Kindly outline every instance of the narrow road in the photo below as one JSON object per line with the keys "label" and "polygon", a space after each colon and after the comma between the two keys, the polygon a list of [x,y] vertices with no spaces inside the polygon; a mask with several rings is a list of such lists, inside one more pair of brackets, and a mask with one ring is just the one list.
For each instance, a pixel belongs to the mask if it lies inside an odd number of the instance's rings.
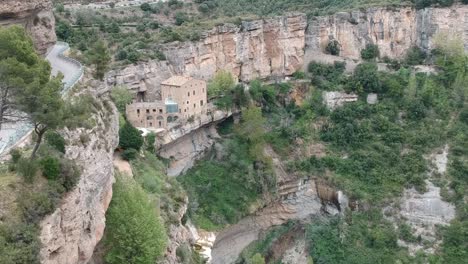
{"label": "narrow road", "polygon": [[58,42],[52,49],[48,54],[46,58],[49,62],[52,68],[52,75],[56,76],[60,71],[64,76],[63,82],[65,83],[65,89],[74,85],[81,76],[82,72],[82,68],[81,64],[77,61],[63,56],[63,52],[69,49],[68,44],[64,43]]}
{"label": "narrow road", "polygon": [[[58,42],[57,43],[48,54],[46,58],[51,65],[52,71],[52,75],[55,76],[60,72],[64,75],[64,88],[62,93],[66,93],[82,76],[83,72],[81,64],[77,61],[63,56],[63,52],[69,49],[68,43]],[[21,146],[30,139],[30,134],[32,127],[30,123],[23,121],[9,123],[4,125],[0,131],[0,157],[6,154],[13,148]]]}

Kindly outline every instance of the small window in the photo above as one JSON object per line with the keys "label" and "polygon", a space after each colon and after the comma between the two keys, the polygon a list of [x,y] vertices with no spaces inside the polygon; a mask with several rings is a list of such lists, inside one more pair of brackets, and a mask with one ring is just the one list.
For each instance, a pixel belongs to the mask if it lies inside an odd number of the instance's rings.
{"label": "small window", "polygon": [[205,89],[203,87],[202,90],[203,94],[205,91]]}
{"label": "small window", "polygon": [[203,106],[203,102],[204,104],[203,100],[200,100],[200,106]]}
{"label": "small window", "polygon": [[187,109],[184,109],[184,112],[187,112]]}
{"label": "small window", "polygon": [[162,125],[162,122],[160,120],[159,122],[159,127],[163,126]]}
{"label": "small window", "polygon": [[146,109],[146,113],[150,113],[150,110],[148,109]]}
{"label": "small window", "polygon": [[162,115],[163,111],[162,109],[161,109],[159,109],[159,113],[161,113]]}
{"label": "small window", "polygon": [[195,95],[195,90],[193,90],[193,95]]}
{"label": "small window", "polygon": [[156,112],[156,109],[153,109],[153,112]]}
{"label": "small window", "polygon": [[153,125],[151,121],[149,125],[151,128]]}
{"label": "small window", "polygon": [[140,109],[137,109],[137,114],[140,114]]}
{"label": "small window", "polygon": [[193,108],[196,108],[196,104],[192,105],[195,107]]}
{"label": "small window", "polygon": [[189,102],[189,101],[186,102],[188,106]]}
{"label": "small window", "polygon": [[188,92],[188,98],[190,96],[190,92]]}

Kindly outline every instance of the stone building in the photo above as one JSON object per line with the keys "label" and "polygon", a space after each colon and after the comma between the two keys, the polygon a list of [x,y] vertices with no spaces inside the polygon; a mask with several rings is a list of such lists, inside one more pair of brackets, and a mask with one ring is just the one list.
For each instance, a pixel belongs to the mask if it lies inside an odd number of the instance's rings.
{"label": "stone building", "polygon": [[178,76],[174,76],[161,83],[161,100],[150,102],[144,102],[140,97],[140,101],[127,105],[126,110],[127,119],[133,126],[142,128],[155,129],[165,129],[171,124],[180,119],[184,120],[201,115],[206,113],[207,97],[207,86],[205,81],[195,79],[191,77]]}

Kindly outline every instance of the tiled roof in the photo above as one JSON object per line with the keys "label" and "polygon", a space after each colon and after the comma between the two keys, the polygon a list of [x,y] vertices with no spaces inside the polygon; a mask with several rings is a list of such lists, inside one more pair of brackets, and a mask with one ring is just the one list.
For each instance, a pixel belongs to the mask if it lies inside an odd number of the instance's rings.
{"label": "tiled roof", "polygon": [[193,78],[182,76],[175,75],[177,76],[173,76],[166,80],[161,83],[162,85],[177,86],[181,86],[188,82],[189,81]]}

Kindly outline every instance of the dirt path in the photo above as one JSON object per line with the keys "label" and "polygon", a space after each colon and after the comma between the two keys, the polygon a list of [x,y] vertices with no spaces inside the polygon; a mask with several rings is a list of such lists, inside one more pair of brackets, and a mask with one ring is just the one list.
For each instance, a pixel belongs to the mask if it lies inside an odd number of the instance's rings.
{"label": "dirt path", "polygon": [[133,177],[133,174],[131,166],[129,162],[125,160],[124,161],[118,152],[115,152],[113,158],[113,163],[116,168],[122,173],[130,176]]}

